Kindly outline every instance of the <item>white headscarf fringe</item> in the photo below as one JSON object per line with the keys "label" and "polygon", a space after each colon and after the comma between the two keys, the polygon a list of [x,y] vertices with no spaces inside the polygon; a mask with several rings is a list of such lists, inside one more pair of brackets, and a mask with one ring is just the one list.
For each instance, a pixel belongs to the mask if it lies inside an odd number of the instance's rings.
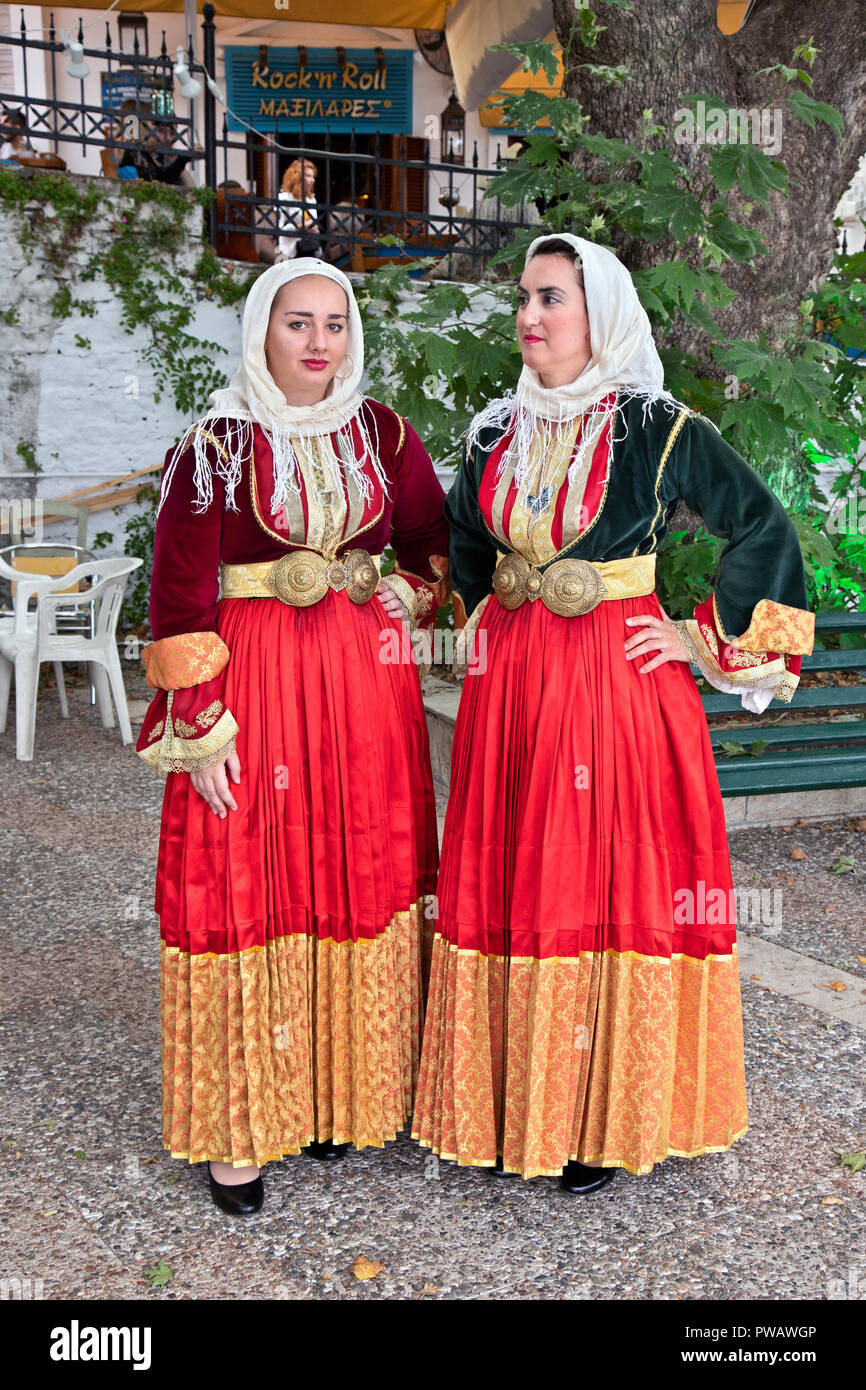
{"label": "white headscarf fringe", "polygon": [[[488,404],[473,420],[465,434],[468,449],[478,445],[481,433],[491,426],[501,434],[512,431],[512,436],[498,464],[497,480],[513,465],[516,486],[524,483],[541,434],[542,457],[548,456],[558,430],[581,415],[607,415],[610,443],[605,477],[609,477],[614,445],[627,436],[628,428],[622,406],[630,399],[643,400],[643,424],[656,402],[671,416],[680,405],[663,386],[663,371],[648,319],[627,269],[609,249],[570,234],[546,235],[533,241],[527,251],[526,263],[552,239],[566,240],[578,253],[583,272],[592,357],[576,380],[561,387],[544,388],[536,371],[524,365],[515,390]],[[598,436],[586,420],[567,476],[573,486],[583,464],[585,450]],[[618,416],[626,433],[615,434]],[[615,392],[615,402],[604,403]]]}
{"label": "white headscarf fringe", "polygon": [[[379,459],[380,440],[375,415],[363,411],[364,396],[357,390],[363,373],[364,347],[361,321],[350,280],[337,268],[313,258],[299,258],[268,268],[255,283],[246,300],[243,322],[243,349],[240,364],[228,387],[211,393],[212,408],[178,441],[164,474],[157,516],[165,501],[181,454],[191,446],[194,451],[194,511],[205,511],[213,501],[213,474],[225,482],[225,507],[238,512],[235,496],[244,461],[251,457],[254,423],[261,425],[273,454],[272,512],[277,512],[287,503],[290,494],[300,495],[300,462],[325,468],[331,488],[341,490],[340,464],[366,503],[370,501],[374,488],[363,466],[368,463],[388,497],[388,487]],[[289,406],[269,372],[264,347],[273,299],[283,284],[305,275],[322,275],[341,285],[348,299],[348,349],[325,400],[306,406]],[[337,458],[329,449],[315,450],[312,442],[335,434]],[[218,419],[227,427],[218,431],[213,428]],[[221,446],[214,450],[213,439]]]}
{"label": "white headscarf fringe", "polygon": [[[470,450],[479,444],[481,435],[486,429],[494,428],[498,434],[513,433],[497,464],[496,481],[513,465],[515,486],[521,487],[526,480],[532,457],[538,459],[538,453],[533,451],[541,434],[541,456],[546,457],[552,450],[562,425],[569,423],[579,413],[591,417],[604,414],[609,425],[609,450],[605,478],[609,477],[614,445],[623,441],[628,436],[628,426],[623,407],[631,399],[643,400],[642,421],[644,428],[654,405],[659,405],[672,417],[679,406],[673,395],[634,388],[618,391],[614,402],[596,401],[583,412],[564,410],[554,415],[536,415],[522,398],[519,389],[491,402],[474,417],[464,436]],[[597,441],[596,432],[586,418],[568,473],[569,484],[573,486],[583,465],[585,448]],[[623,425],[623,433],[616,434],[618,423]]]}

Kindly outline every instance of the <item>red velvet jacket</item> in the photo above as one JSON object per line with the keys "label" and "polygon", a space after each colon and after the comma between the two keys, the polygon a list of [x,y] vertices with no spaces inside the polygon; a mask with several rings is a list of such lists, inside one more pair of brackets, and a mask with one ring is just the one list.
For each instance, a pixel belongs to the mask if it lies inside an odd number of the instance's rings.
{"label": "red velvet jacket", "polygon": [[[191,445],[182,452],[157,520],[150,600],[150,620],[154,641],[142,652],[149,683],[159,691],[148,710],[137,745],[138,752],[156,771],[193,770],[220,761],[233,746],[237,725],[222,701],[223,673],[231,654],[216,632],[220,566],[277,560],[289,550],[304,549],[308,512],[306,478],[291,512],[272,513],[273,461],[267,438],[259,426],[254,426],[252,458],[244,460],[239,484],[234,491],[235,510],[226,507],[226,486],[215,470],[219,446],[233,422],[214,420],[207,452],[212,469],[213,499],[204,511],[195,511],[194,454]],[[390,544],[396,555],[395,575],[385,577],[422,624],[434,621],[437,606],[448,599],[448,527],[443,515],[444,495],[424,446],[411,425],[381,403],[367,399],[363,407],[371,436],[379,439],[378,460],[389,489],[386,496],[371,469],[372,497],[361,509],[350,506],[337,553],[360,547],[376,556]],[[167,451],[164,470],[175,451]]]}

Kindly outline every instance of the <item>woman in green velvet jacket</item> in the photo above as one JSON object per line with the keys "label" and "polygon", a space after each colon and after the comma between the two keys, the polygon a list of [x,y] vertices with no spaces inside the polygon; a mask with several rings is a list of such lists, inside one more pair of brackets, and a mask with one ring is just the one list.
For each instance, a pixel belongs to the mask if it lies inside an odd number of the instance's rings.
{"label": "woman in green velvet jacket", "polygon": [[[530,246],[518,291],[517,329],[524,365],[516,393],[489,405],[473,422],[463,465],[445,506],[451,529],[450,565],[467,672],[455,731],[450,798],[443,839],[433,964],[413,1135],[442,1157],[528,1177],[556,1174],[567,1192],[586,1193],[606,1185],[620,1167],[643,1174],[664,1158],[727,1150],[748,1128],[735,905],[721,796],[702,705],[689,661],[719,690],[741,693],[744,707],[760,713],[772,698],[790,701],[813,636],[797,534],[777,498],[712,425],[667,394],[648,322],[628,273],[612,253],[578,237],[540,238]],[[655,556],[679,497],[699,513],[710,531],[727,539],[714,590],[691,616],[671,622],[655,596]]]}

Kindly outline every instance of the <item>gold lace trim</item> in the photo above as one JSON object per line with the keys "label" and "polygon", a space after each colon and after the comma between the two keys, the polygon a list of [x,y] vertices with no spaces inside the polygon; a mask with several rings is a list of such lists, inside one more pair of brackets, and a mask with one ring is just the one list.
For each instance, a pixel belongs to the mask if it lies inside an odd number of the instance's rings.
{"label": "gold lace trim", "polygon": [[454,653],[452,663],[452,670],[455,677],[463,678],[467,676],[469,668],[469,659],[473,640],[479,624],[489,602],[493,595],[489,593],[478,603],[462,628],[458,630],[454,645]]}
{"label": "gold lace trim", "polygon": [[172,721],[173,691],[168,696],[164,731],[161,739],[138,751],[138,755],[158,776],[165,777],[170,772],[193,772],[218,764],[235,750],[235,742],[239,727],[230,711],[224,708],[214,723],[215,705],[221,705],[221,701],[216,701],[198,716],[197,721],[204,716],[214,725],[209,732],[197,738],[189,737],[198,731],[184,720]]}
{"label": "gold lace trim", "polygon": [[735,693],[747,689],[772,689],[774,698],[789,704],[799,682],[799,677],[787,670],[782,657],[761,665],[742,670],[727,671],[722,669],[707,646],[699,625],[694,619],[674,621],[674,625],[691,660],[714,688],[725,693]]}
{"label": "gold lace trim", "polygon": [[409,583],[404,578],[392,572],[382,577],[382,583],[388,586],[398,599],[404,608],[406,616],[406,621],[412,632],[419,616],[418,596]]}
{"label": "gold lace trim", "polygon": [[660,460],[655,483],[655,493],[657,504],[656,512],[651,523],[649,535],[652,536],[657,522],[662,510],[662,504],[659,494],[659,488],[664,470],[673,447],[680,432],[687,420],[693,416],[693,412],[684,407],[674,423],[669,434]]}

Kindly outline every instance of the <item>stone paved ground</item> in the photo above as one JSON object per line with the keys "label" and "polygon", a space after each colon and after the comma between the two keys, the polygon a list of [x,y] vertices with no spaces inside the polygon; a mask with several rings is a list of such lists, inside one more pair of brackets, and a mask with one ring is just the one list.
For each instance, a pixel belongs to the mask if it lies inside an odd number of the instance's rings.
{"label": "stone paved ground", "polygon": [[[729,1154],[667,1160],[644,1178],[623,1173],[600,1194],[583,1199],[563,1195],[554,1179],[508,1180],[438,1162],[403,1135],[383,1151],[354,1152],[333,1169],[300,1156],[266,1167],[266,1208],[249,1223],[222,1216],[210,1202],[203,1170],[166,1157],[160,1137],[158,934],[152,903],[162,785],[113,731],[103,731],[81,685],[70,689],[72,719],[60,721],[52,681],[44,677],[33,763],[16,763],[12,727],[0,740],[4,809],[0,984],[0,1277],[42,1279],[45,1298],[181,1298],[419,1299],[825,1299],[866,1297],[866,1255],[862,1242],[866,1174],[841,1167],[836,1151],[865,1148],[863,1088],[866,1032],[747,977],[743,984],[751,1127]],[[737,886],[782,886],[785,924],[748,928],[855,977],[864,978],[866,835],[852,823],[784,830],[746,830],[730,836]],[[379,1277],[358,1283],[350,1271],[359,1254],[384,1266]],[[162,1260],[172,1270],[168,1284],[151,1290],[145,1274]],[[854,860],[856,873],[830,872],[842,853]],[[130,696],[146,694],[137,674],[126,679]]]}

